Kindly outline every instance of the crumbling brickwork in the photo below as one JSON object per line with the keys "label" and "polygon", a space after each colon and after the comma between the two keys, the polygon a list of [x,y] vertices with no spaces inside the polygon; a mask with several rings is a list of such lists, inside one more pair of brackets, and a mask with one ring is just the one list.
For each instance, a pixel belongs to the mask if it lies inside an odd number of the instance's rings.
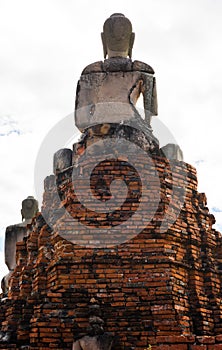
{"label": "crumbling brickwork", "polygon": [[[213,229],[214,219],[207,208],[205,195],[198,193],[196,171],[192,166],[180,161],[169,162],[166,158],[154,155],[150,166],[146,168],[146,159],[139,155],[135,161],[140,165],[150,183],[146,194],[148,199],[147,210],[135,219],[129,229],[133,237],[115,245],[106,247],[82,246],[72,242],[79,239],[79,231],[75,238],[73,222],[80,220],[87,227],[114,227],[134,216],[139,204],[141,187],[140,177],[133,170],[126,160],[105,160],[98,165],[91,176],[91,189],[95,196],[101,200],[110,199],[110,183],[118,177],[126,182],[129,188],[126,198],[119,211],[114,212],[114,216],[109,214],[95,216],[80,203],[75,193],[72,176],[84,166],[84,172],[91,168],[90,162],[84,163],[84,154],[74,154],[75,165],[45,179],[45,190],[42,211],[44,218],[40,213],[28,227],[28,234],[22,242],[17,243],[17,265],[11,278],[8,299],[2,301],[0,316],[2,331],[10,334],[11,339],[7,345],[1,344],[0,349],[23,349],[26,344],[28,349],[71,349],[73,340],[87,333],[89,315],[99,315],[105,322],[105,330],[114,334],[118,341],[113,349],[133,349],[144,350],[152,346],[152,350],[217,350],[222,349],[221,270],[221,235]],[[154,206],[155,212],[153,216],[144,229],[142,219]],[[100,239],[83,230],[84,242]],[[155,210],[156,197],[155,187],[158,179],[160,200]],[[141,231],[134,236],[133,233],[138,227]],[[181,194],[185,190],[181,209]],[[66,208],[67,217],[62,208]],[[78,150],[78,144],[73,149]]]}

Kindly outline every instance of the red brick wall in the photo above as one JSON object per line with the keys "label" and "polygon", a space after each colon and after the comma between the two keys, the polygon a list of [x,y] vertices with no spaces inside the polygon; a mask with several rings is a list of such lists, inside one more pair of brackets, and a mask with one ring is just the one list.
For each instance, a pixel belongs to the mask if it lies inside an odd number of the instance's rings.
{"label": "red brick wall", "polygon": [[[130,200],[125,200],[120,212],[116,212],[115,220],[109,215],[94,215],[81,204],[76,196],[72,181],[72,168],[57,175],[56,184],[53,176],[46,179],[43,208],[43,213],[48,222],[54,222],[53,233],[40,214],[29,228],[29,236],[17,245],[17,266],[13,275],[8,299],[3,306],[0,316],[3,330],[9,329],[14,335],[15,340],[11,344],[30,345],[29,349],[71,349],[72,339],[86,333],[89,315],[98,314],[105,320],[105,330],[119,336],[120,342],[116,349],[148,349],[151,344],[153,349],[172,350],[215,350],[222,349],[221,326],[221,272],[220,267],[221,235],[211,227],[215,220],[206,207],[205,195],[197,193],[196,170],[191,166],[181,162],[168,163],[164,158],[156,157],[152,167],[144,167],[146,161],[138,156],[137,160],[151,184],[146,193],[148,199],[147,210],[155,206],[156,196],[154,189],[157,183],[153,175],[155,170],[160,180],[160,202],[151,221],[143,228],[141,219],[147,215],[146,211],[136,218],[129,230],[132,234],[135,229],[141,228],[141,232],[130,240],[115,246],[102,248],[80,246],[71,242],[75,239],[73,221],[81,218],[83,225],[111,228],[127,220],[138,207],[138,200],[141,189],[140,180],[134,176],[127,198],[137,193],[135,206]],[[95,170],[95,178],[92,177],[92,189],[98,197],[104,199],[104,192],[99,193],[96,188],[96,179],[102,171],[105,176],[104,188],[108,189],[112,179],[120,176],[127,181],[129,170],[126,159],[120,165],[114,160],[101,163]],[[80,156],[77,165],[87,171],[91,164],[84,162],[84,156]],[[88,242],[95,238],[89,231],[83,231],[84,240]],[[186,193],[183,206],[180,213],[181,191],[186,185]],[[61,208],[61,203],[71,215],[66,217]],[[165,222],[166,230],[159,228]],[[59,191],[60,201],[56,195]]]}

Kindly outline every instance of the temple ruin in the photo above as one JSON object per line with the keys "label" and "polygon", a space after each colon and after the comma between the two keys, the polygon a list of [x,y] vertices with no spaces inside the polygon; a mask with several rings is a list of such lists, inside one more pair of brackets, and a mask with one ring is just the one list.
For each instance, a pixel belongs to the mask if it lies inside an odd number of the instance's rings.
{"label": "temple ruin", "polygon": [[[79,141],[73,145],[73,149],[62,149],[55,153],[53,163],[54,173],[45,178],[42,210],[36,214],[38,206],[32,197],[28,199],[34,208],[28,223],[24,221],[20,227],[10,226],[6,231],[6,252],[11,251],[12,266],[1,298],[0,321],[0,349],[48,350],[52,349],[79,350],[121,350],[222,350],[222,235],[212,227],[216,221],[208,209],[206,195],[197,191],[197,176],[195,167],[184,162],[182,152],[178,145],[170,144],[160,148],[159,143],[152,130],[152,120],[158,112],[156,82],[153,68],[143,62],[132,60],[132,51],[134,39],[131,22],[122,14],[114,14],[105,21],[102,36],[104,60],[91,64],[84,69],[78,82],[74,117],[76,125],[82,133]],[[144,117],[139,114],[136,103],[140,95],[144,98]],[[23,208],[22,214],[25,219],[27,214]]]}

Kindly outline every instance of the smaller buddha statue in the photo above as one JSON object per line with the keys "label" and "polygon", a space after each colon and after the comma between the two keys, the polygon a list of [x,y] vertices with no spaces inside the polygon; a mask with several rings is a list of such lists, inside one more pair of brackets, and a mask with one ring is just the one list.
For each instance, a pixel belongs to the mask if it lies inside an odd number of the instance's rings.
{"label": "smaller buddha statue", "polygon": [[22,201],[22,207],[21,212],[22,218],[22,222],[14,225],[8,226],[5,233],[5,263],[9,269],[9,273],[5,276],[3,278],[1,282],[1,286],[4,296],[7,296],[9,280],[15,268],[16,264],[16,243],[23,240],[27,233],[26,225],[31,223],[33,217],[37,214],[38,210],[38,202],[33,196],[29,196]]}
{"label": "smaller buddha statue", "polygon": [[89,334],[74,342],[73,345],[72,350],[111,350],[114,341],[114,337],[111,333],[105,332],[103,327],[104,323],[104,321],[99,317],[95,316],[91,316],[89,319],[90,328],[89,329]]}
{"label": "smaller buddha statue", "polygon": [[27,198],[22,201],[22,210],[21,208],[22,221],[25,220],[25,222],[32,219],[37,213],[39,209],[38,208],[38,201],[32,196],[28,196]]}

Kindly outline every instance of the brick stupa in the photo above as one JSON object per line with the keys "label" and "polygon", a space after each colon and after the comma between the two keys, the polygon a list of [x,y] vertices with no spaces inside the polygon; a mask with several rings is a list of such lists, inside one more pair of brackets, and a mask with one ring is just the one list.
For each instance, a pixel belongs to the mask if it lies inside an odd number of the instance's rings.
{"label": "brick stupa", "polygon": [[[195,168],[181,160],[173,145],[160,149],[150,127],[150,117],[156,114],[156,102],[154,73],[151,67],[139,61],[130,61],[132,45],[116,55],[109,38],[109,26],[129,31],[123,15],[115,14],[105,23],[103,36],[105,60],[89,66],[83,71],[78,85],[76,103],[76,124],[82,132],[81,140],[73,146],[73,151],[66,149],[58,151],[54,158],[54,174],[46,178],[42,209],[27,227],[24,239],[17,243],[16,266],[9,280],[8,295],[2,296],[0,315],[0,349],[48,350],[53,349],[84,349],[84,339],[95,339],[109,333],[111,342],[98,344],[95,349],[132,350],[222,350],[222,296],[221,292],[222,272],[221,267],[222,239],[220,233],[211,227],[215,222],[206,205],[206,195],[197,192],[197,177]],[[133,97],[123,101],[123,89],[131,94],[140,92],[144,93],[145,120],[138,115],[135,109]],[[119,193],[121,198],[123,189],[118,182],[124,182],[127,188],[126,195],[117,209],[104,211],[98,210],[99,203],[105,204]],[[92,335],[89,330],[89,319],[103,320],[104,335]],[[89,199],[89,184],[91,194],[96,200]]]}

